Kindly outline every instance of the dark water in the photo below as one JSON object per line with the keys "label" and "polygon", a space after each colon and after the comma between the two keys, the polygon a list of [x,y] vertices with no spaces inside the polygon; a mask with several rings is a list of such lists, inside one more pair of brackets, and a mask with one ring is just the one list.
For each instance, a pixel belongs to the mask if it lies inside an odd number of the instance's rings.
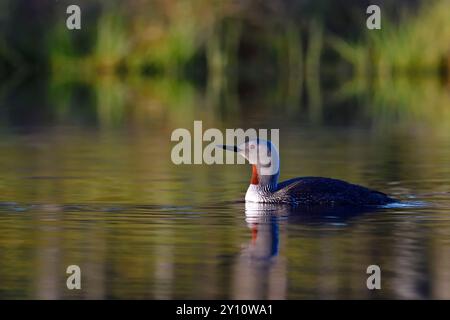
{"label": "dark water", "polygon": [[[67,93],[62,89],[23,89],[2,98],[0,141],[0,298],[151,298],[299,299],[318,298],[450,298],[450,120],[449,89],[441,86],[430,95],[418,95],[422,87],[411,87],[411,105],[368,95],[345,98],[321,91],[313,100],[279,103],[259,97],[221,102],[191,87],[146,84],[145,89],[105,80],[93,89],[88,86],[71,86]],[[362,213],[344,210],[319,214],[285,207],[250,206],[242,202],[250,177],[248,165],[217,165],[175,166],[170,159],[172,129],[183,127],[192,130],[194,120],[204,120],[204,128],[280,128],[281,180],[297,176],[315,175],[339,178],[380,190],[400,199],[402,204]],[[66,268],[74,263],[82,269],[82,290],[72,292],[66,288]],[[381,290],[371,291],[366,288],[366,268],[373,263],[381,267]]]}

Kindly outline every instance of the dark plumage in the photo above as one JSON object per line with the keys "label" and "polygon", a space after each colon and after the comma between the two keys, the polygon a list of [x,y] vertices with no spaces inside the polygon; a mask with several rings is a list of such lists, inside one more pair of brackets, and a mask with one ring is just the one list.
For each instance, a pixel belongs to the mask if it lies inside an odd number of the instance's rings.
{"label": "dark plumage", "polygon": [[381,192],[377,191],[361,186],[336,179],[320,177],[302,177],[292,179],[282,182],[277,185],[277,190],[273,193],[273,197],[279,200],[278,202],[306,205],[382,205],[395,202],[394,199]]}

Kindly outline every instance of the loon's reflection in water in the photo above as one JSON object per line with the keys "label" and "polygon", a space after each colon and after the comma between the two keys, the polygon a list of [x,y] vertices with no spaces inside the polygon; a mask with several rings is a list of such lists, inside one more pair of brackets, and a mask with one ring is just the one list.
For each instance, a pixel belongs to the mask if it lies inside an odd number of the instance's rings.
{"label": "loon's reflection in water", "polygon": [[333,208],[307,207],[294,207],[287,205],[245,202],[245,220],[251,234],[251,238],[243,247],[234,264],[234,286],[233,299],[287,299],[288,272],[287,258],[283,251],[286,240],[285,228],[287,224],[293,224],[344,225],[352,218],[368,213],[377,211],[377,207],[337,207]]}
{"label": "loon's reflection in water", "polygon": [[245,219],[248,227],[251,231],[251,240],[246,243],[237,258],[234,265],[233,299],[285,299],[287,290],[286,276],[287,268],[286,260],[283,256],[279,256],[280,246],[280,235],[278,219],[288,214],[287,207],[276,205],[253,203],[245,203]]}

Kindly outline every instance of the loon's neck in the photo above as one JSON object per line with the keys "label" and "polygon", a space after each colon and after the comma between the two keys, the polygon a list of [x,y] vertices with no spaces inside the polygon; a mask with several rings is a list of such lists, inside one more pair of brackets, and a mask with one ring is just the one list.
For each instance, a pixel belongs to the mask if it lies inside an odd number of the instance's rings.
{"label": "loon's neck", "polygon": [[257,167],[253,164],[252,172],[251,183],[247,190],[245,198],[246,201],[255,202],[270,202],[270,196],[277,190],[278,186],[278,180],[279,172],[273,175],[261,175]]}

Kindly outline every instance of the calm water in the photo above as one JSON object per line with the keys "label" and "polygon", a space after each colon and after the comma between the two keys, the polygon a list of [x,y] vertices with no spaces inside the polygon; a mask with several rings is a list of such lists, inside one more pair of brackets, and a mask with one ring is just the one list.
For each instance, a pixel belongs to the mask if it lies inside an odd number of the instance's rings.
{"label": "calm water", "polygon": [[[399,108],[397,101],[354,99],[333,103],[326,99],[331,96],[325,91],[308,103],[296,102],[294,107],[283,108],[257,98],[250,101],[228,101],[228,110],[189,88],[179,89],[177,98],[106,82],[103,89],[76,88],[70,99],[40,93],[42,89],[25,89],[2,100],[0,140],[0,297],[40,299],[71,298],[169,298],[280,299],[336,298],[450,298],[450,133],[449,90],[443,88],[438,100],[426,95],[410,108]],[[335,177],[381,190],[403,201],[402,205],[381,208],[374,212],[305,212],[283,207],[246,206],[242,201],[250,178],[250,169],[247,165],[177,166],[170,162],[171,131],[177,127],[193,128],[193,120],[204,119],[204,127],[232,128],[237,127],[280,128],[281,179],[307,175]],[[366,267],[373,264],[380,265],[382,272],[382,290],[374,292],[366,289]],[[72,264],[80,265],[82,272],[82,291],[66,290],[66,267]]]}

